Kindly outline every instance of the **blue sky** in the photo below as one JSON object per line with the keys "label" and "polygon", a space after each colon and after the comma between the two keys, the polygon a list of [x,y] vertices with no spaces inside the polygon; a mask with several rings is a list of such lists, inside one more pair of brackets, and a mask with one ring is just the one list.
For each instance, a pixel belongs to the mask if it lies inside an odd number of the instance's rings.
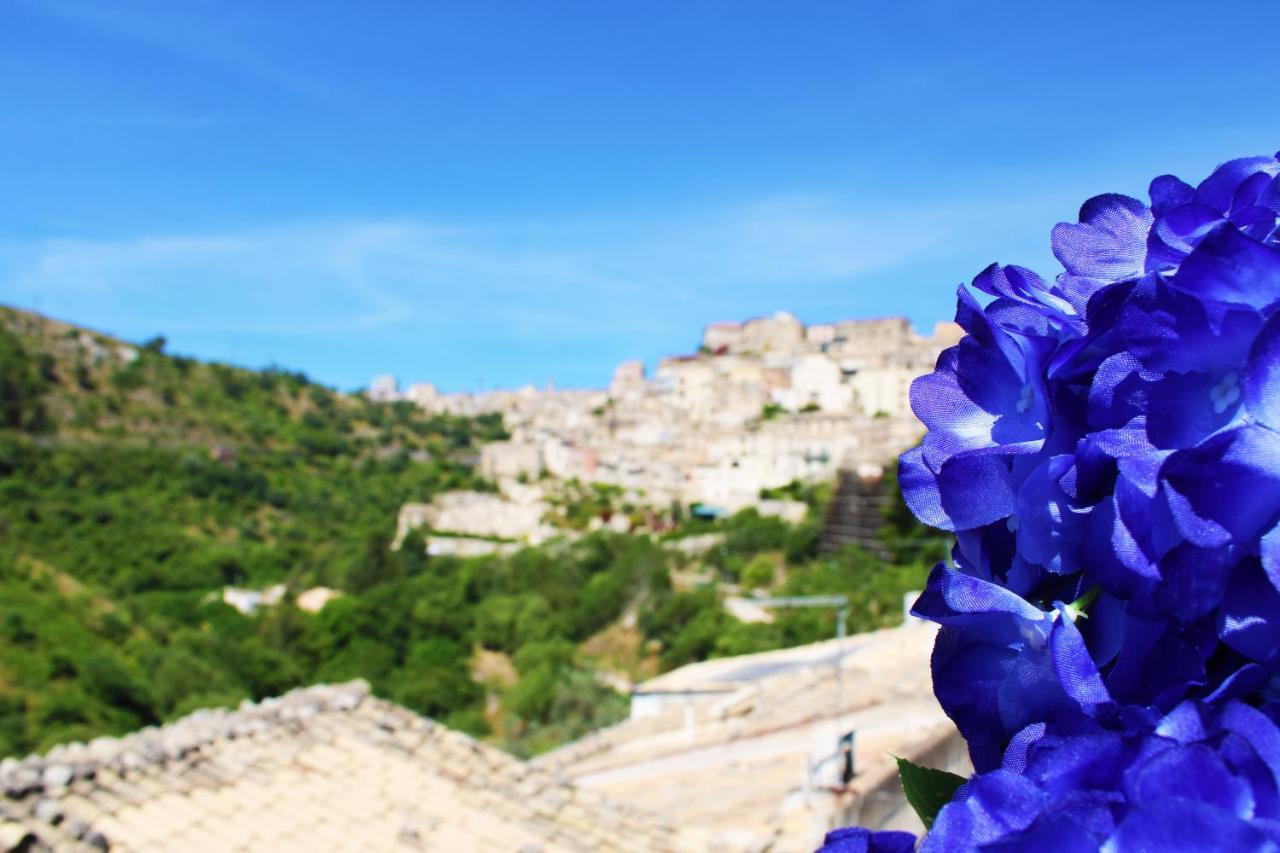
{"label": "blue sky", "polygon": [[255,366],[276,363],[348,389],[383,371],[453,390],[526,384],[603,385],[616,361],[691,350],[703,323],[789,309],[808,322],[903,313],[923,327],[951,315],[955,287],[993,260],[1054,272],[1047,233],[1090,195],[1109,190],[1141,195],[1150,177],[1169,171],[1197,181],[1223,158],[1280,149],[1278,3],[716,2],[575,3],[83,2],[7,0],[0,16],[0,299],[137,340],[164,333],[175,351]]}

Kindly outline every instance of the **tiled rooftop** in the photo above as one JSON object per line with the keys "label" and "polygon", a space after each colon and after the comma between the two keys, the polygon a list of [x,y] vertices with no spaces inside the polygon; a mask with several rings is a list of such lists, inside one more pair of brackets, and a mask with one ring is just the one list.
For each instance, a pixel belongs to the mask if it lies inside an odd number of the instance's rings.
{"label": "tiled rooftop", "polygon": [[706,848],[696,837],[665,824],[650,813],[568,785],[548,773],[393,704],[371,697],[364,682],[306,688],[233,711],[203,710],[171,724],[124,737],[58,747],[43,756],[0,761],[0,850],[22,849],[156,851],[483,851],[689,850]]}

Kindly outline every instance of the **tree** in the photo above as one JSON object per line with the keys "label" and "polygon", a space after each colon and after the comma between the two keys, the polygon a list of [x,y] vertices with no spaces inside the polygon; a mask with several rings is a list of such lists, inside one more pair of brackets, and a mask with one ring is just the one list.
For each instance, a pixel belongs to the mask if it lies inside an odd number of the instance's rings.
{"label": "tree", "polygon": [[483,697],[483,689],[473,681],[467,666],[468,655],[466,647],[456,641],[445,638],[433,638],[415,643],[411,648],[404,666],[393,677],[392,696],[398,701],[426,715],[438,717],[473,704]]}
{"label": "tree", "polygon": [[30,357],[19,338],[11,332],[0,329],[0,428],[16,429],[37,432],[48,429],[49,423],[42,401],[46,388],[46,380],[42,377],[35,360]]}
{"label": "tree", "polygon": [[775,571],[774,561],[764,554],[759,554],[751,559],[742,570],[741,577],[743,586],[749,589],[766,588],[771,585],[774,579]]}
{"label": "tree", "polygon": [[387,540],[378,533],[368,533],[364,538],[364,547],[360,556],[348,569],[345,580],[346,588],[352,592],[358,593],[367,591],[378,585],[402,576],[405,567],[399,560],[393,560]]}

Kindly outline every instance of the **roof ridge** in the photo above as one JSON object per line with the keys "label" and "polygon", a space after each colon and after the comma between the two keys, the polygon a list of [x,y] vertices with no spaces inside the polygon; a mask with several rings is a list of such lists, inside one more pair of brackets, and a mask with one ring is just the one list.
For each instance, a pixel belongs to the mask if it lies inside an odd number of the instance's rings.
{"label": "roof ridge", "polygon": [[0,789],[6,796],[21,798],[33,793],[63,789],[74,780],[91,778],[100,770],[127,772],[178,761],[199,748],[217,741],[260,734],[278,726],[307,719],[321,713],[351,711],[360,706],[371,694],[368,681],[358,679],[349,682],[306,686],[255,702],[244,700],[237,709],[217,708],[200,709],[167,724],[147,727],[120,737],[99,737],[87,743],[78,742],[56,745],[43,754],[33,754],[21,759],[11,756],[0,761]]}

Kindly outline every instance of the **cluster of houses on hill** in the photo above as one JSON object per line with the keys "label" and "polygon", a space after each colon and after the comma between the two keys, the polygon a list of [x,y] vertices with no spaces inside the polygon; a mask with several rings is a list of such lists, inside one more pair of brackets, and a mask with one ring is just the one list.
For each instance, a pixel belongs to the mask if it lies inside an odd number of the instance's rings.
{"label": "cluster of houses on hill", "polygon": [[839,469],[882,465],[917,441],[923,430],[909,408],[909,389],[912,379],[931,370],[940,351],[957,343],[963,332],[952,323],[938,323],[929,335],[919,334],[903,316],[806,326],[789,313],[738,322],[707,325],[697,353],[663,358],[650,374],[641,361],[619,364],[607,390],[535,390],[442,394],[431,384],[415,384],[401,392],[394,377],[379,377],[368,392],[374,399],[411,401],[430,411],[467,415],[500,412],[512,437],[482,448],[482,472],[500,484],[549,478],[610,484],[622,488],[633,501],[655,506],[700,505],[728,512],[760,502],[763,491],[791,483],[831,479]]}

